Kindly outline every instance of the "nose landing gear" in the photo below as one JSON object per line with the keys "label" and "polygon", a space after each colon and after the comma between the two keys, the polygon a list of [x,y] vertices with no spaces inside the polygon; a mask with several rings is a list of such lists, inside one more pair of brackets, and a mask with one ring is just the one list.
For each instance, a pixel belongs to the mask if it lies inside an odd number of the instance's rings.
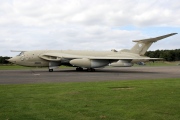
{"label": "nose landing gear", "polygon": [[59,67],[61,65],[60,62],[56,62],[52,61],[50,62],[49,63],[49,72],[53,72],[54,69]]}

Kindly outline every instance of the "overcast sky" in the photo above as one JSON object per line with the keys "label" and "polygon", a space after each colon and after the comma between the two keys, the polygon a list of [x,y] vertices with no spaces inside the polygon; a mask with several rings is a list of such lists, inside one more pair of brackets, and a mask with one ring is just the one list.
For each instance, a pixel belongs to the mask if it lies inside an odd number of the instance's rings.
{"label": "overcast sky", "polygon": [[13,53],[9,50],[33,50],[50,49],[64,50],[68,49],[77,50],[93,50],[130,49],[134,44],[132,40],[148,38],[175,32],[179,34],[165,39],[156,43],[151,46],[150,50],[163,49],[180,49],[180,0],[0,0],[0,56],[14,56],[19,53]]}

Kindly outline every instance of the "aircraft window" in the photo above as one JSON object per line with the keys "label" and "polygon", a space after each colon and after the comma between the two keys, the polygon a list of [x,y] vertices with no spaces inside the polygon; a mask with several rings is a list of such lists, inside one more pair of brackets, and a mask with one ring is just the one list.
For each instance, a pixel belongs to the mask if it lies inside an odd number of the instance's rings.
{"label": "aircraft window", "polygon": [[24,54],[24,52],[22,52],[17,56],[23,56]]}

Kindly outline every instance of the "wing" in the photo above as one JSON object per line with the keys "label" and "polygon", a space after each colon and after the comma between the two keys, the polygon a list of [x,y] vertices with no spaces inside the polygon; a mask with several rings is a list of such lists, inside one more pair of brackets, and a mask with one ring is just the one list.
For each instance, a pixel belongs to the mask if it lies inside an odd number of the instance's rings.
{"label": "wing", "polygon": [[68,60],[77,59],[85,59],[83,58],[94,60],[118,60],[116,61],[121,60],[158,60],[163,58],[151,58],[142,56],[134,57],[133,56],[129,57],[125,56],[127,57],[119,56],[107,56],[103,57],[105,56],[101,56],[95,57],[97,56],[92,56],[76,55],[69,54],[59,53],[47,53],[43,54],[40,56],[39,57],[45,60],[50,61],[61,61],[61,59],[70,59]]}

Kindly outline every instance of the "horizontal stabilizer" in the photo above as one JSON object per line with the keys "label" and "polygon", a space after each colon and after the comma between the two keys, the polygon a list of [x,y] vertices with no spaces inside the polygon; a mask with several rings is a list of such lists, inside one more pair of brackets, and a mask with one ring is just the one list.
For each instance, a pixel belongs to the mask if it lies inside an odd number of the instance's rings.
{"label": "horizontal stabilizer", "polygon": [[142,43],[151,42],[157,42],[157,41],[171,36],[176,34],[178,33],[173,33],[169,34],[157,37],[153,38],[144,39],[138,40],[133,40],[133,42],[144,42]]}

